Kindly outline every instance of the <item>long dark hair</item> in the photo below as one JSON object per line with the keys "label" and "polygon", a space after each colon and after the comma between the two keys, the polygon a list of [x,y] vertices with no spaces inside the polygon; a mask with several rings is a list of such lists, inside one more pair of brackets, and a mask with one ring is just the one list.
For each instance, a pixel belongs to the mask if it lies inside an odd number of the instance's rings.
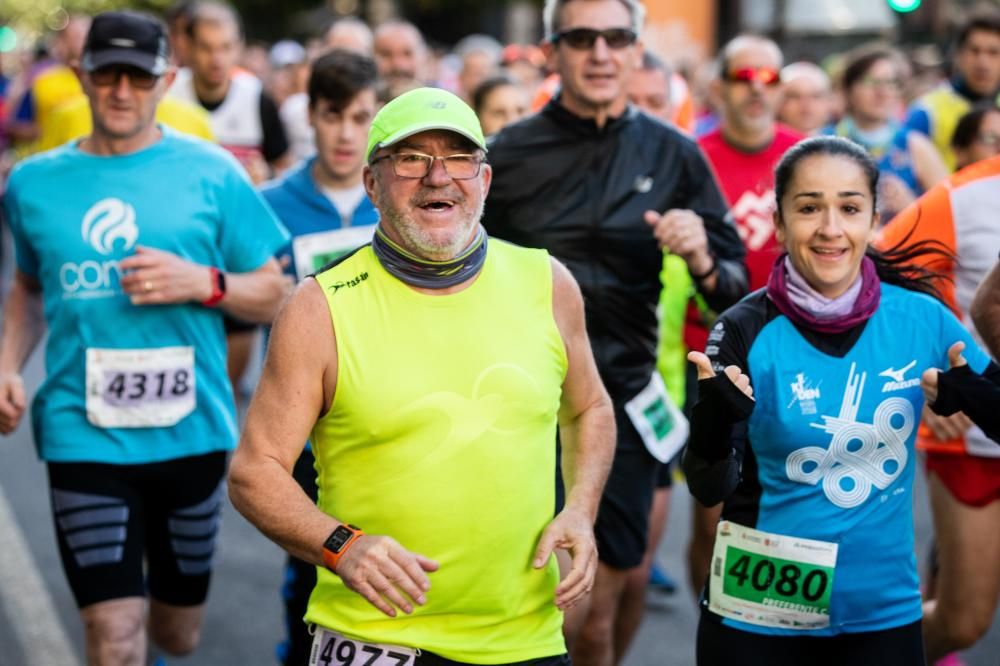
{"label": "long dark hair", "polygon": [[478,116],[481,112],[489,96],[493,91],[503,87],[517,87],[517,83],[512,78],[504,74],[490,77],[480,83],[473,92],[472,96],[473,108]]}
{"label": "long dark hair", "polygon": [[[936,240],[909,241],[916,224],[901,240],[891,247],[881,250],[868,246],[865,253],[874,263],[879,279],[883,282],[932,296],[943,301],[942,294],[934,282],[951,279],[922,265],[937,260],[954,260],[954,254],[942,243]],[[817,136],[803,140],[785,152],[775,169],[775,184],[776,214],[781,221],[781,202],[799,166],[805,159],[815,156],[826,155],[844,158],[854,162],[862,171],[872,197],[873,210],[876,210],[879,169],[868,153],[862,148],[848,139],[835,136]],[[917,223],[922,212],[917,201],[918,210]]]}

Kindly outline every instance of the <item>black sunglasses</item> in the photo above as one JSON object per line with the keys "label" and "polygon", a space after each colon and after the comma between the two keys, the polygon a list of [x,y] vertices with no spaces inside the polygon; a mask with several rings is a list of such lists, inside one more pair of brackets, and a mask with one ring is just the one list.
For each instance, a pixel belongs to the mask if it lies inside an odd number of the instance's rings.
{"label": "black sunglasses", "polygon": [[117,85],[119,80],[123,76],[127,77],[132,87],[144,90],[153,89],[160,77],[147,71],[134,66],[113,64],[98,68],[89,72],[89,76],[94,85],[100,87]]}
{"label": "black sunglasses", "polygon": [[627,28],[613,28],[602,30],[587,28],[575,28],[557,32],[550,37],[551,43],[565,42],[569,47],[579,50],[588,50],[593,48],[598,38],[603,38],[608,47],[614,49],[623,49],[635,43],[638,36],[636,32]]}

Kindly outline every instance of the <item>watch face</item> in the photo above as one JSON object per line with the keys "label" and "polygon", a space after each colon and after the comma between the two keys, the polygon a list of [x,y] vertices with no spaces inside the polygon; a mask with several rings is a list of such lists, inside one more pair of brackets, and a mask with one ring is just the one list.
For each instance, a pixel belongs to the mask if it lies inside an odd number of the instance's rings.
{"label": "watch face", "polygon": [[342,525],[339,525],[334,531],[327,540],[324,545],[326,549],[338,554],[354,533],[353,531]]}

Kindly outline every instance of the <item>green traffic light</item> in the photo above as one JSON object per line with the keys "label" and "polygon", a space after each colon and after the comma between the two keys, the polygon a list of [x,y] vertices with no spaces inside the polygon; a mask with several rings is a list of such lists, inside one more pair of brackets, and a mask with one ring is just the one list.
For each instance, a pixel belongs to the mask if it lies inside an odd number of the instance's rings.
{"label": "green traffic light", "polygon": [[8,26],[0,27],[0,53],[13,51],[16,47],[17,43],[17,36],[15,31]]}
{"label": "green traffic light", "polygon": [[890,7],[893,10],[900,13],[906,13],[911,12],[919,8],[921,4],[921,0],[887,0]]}

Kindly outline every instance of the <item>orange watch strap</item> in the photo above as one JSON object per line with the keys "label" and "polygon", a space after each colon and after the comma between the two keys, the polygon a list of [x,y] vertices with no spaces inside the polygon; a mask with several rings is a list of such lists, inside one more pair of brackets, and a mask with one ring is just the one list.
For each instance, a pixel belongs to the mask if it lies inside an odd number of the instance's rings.
{"label": "orange watch strap", "polygon": [[343,526],[352,531],[352,534],[336,554],[334,552],[324,547],[322,553],[325,567],[336,574],[336,568],[340,560],[348,550],[359,538],[365,534],[361,529],[354,529],[345,524]]}

